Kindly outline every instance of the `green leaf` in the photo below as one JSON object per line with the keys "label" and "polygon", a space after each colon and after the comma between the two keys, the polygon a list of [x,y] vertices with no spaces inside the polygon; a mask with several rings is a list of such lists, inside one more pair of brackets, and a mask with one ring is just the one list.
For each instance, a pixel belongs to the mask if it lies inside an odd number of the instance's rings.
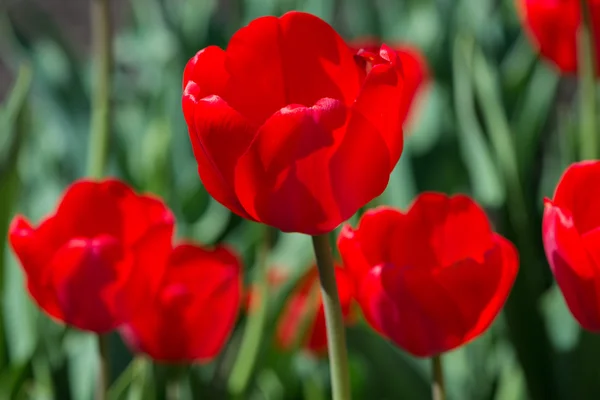
{"label": "green leaf", "polygon": [[478,120],[474,100],[473,87],[467,63],[472,57],[472,44],[465,37],[457,36],[454,42],[453,56],[454,100],[456,111],[457,133],[463,160],[470,176],[474,198],[482,204],[489,207],[500,207],[504,202],[506,193],[504,183],[500,178],[500,174],[491,155],[491,150]]}
{"label": "green leaf", "polygon": [[99,364],[97,344],[97,339],[94,334],[72,330],[70,330],[64,340],[63,348],[67,356],[68,364],[69,381],[71,385],[71,392],[72,398],[84,400],[92,399],[95,391]]}

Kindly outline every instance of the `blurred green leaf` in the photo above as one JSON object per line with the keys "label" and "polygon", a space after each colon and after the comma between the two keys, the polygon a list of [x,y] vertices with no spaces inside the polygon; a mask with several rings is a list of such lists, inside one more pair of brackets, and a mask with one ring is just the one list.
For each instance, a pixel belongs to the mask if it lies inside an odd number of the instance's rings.
{"label": "blurred green leaf", "polygon": [[474,198],[486,206],[496,208],[504,203],[506,194],[504,182],[500,179],[500,175],[490,153],[490,147],[484,135],[478,120],[475,108],[474,96],[469,67],[467,63],[471,62],[473,55],[473,44],[467,38],[457,35],[454,42],[453,59],[454,83],[454,103],[456,107],[456,115],[458,139],[460,144],[463,157],[472,182]]}
{"label": "blurred green leaf", "polygon": [[556,284],[550,290],[545,293],[541,301],[541,308],[545,316],[548,326],[548,333],[556,349],[565,352],[572,350],[577,344],[579,332],[579,328],[567,307],[561,292]]}
{"label": "blurred green leaf", "polygon": [[35,321],[36,317],[36,311],[28,296],[22,271],[14,258],[10,256],[6,265],[6,278],[2,304],[8,353],[12,362],[17,364],[27,362],[32,355],[35,349],[37,339],[38,339]]}
{"label": "blurred green leaf", "polygon": [[97,339],[95,335],[78,331],[72,330],[68,332],[63,345],[69,364],[69,379],[71,386],[71,394],[74,399],[88,400],[93,398],[95,391],[98,373],[98,368],[99,362],[98,358]]}

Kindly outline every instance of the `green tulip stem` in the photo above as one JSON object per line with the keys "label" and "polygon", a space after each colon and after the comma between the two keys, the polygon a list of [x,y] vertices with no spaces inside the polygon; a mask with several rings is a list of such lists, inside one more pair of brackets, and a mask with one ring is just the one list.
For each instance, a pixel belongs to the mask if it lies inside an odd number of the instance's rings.
{"label": "green tulip stem", "polygon": [[98,380],[96,390],[96,400],[108,400],[108,392],[110,385],[110,369],[109,346],[109,339],[108,334],[97,334],[98,341],[99,361]]}
{"label": "green tulip stem", "polygon": [[[110,92],[112,55],[111,42],[111,29],[109,0],[91,0],[91,14],[93,57],[94,57],[92,65],[94,66],[91,108],[91,127],[88,154],[88,175],[93,178],[99,178],[103,176],[106,164],[110,123]],[[96,395],[97,400],[106,400],[110,382],[109,365],[110,367],[108,336],[98,333],[98,346],[100,363]]]}
{"label": "green tulip stem", "polygon": [[259,249],[255,268],[256,272],[255,278],[258,297],[257,306],[249,316],[245,328],[237,357],[232,369],[228,383],[229,392],[236,398],[242,397],[246,390],[254,369],[264,335],[264,330],[268,313],[268,300],[269,292],[267,271],[268,267],[268,256],[274,241],[275,232],[274,228],[268,226],[264,226],[264,235],[262,244]]}
{"label": "green tulip stem", "polygon": [[432,358],[432,400],[446,400],[446,396],[441,355],[437,355]]}
{"label": "green tulip stem", "polygon": [[580,0],[580,4],[582,19],[578,39],[578,56],[579,78],[580,108],[580,128],[579,126],[580,138],[579,142],[580,148],[580,159],[585,160],[595,159],[597,156],[598,146],[596,126],[596,88],[595,83],[596,67],[595,63],[596,59],[589,5],[587,0]]}
{"label": "green tulip stem", "polygon": [[110,105],[111,81],[112,51],[111,25],[109,0],[91,0],[91,22],[92,26],[93,66],[94,65],[91,107],[91,127],[88,154],[88,175],[94,178],[99,178],[103,176],[107,161],[110,129],[111,124]]}
{"label": "green tulip stem", "polygon": [[322,298],[325,314],[332,389],[332,400],[349,400],[351,396],[348,362],[343,316],[337,289],[333,259],[328,234],[312,237],[314,251],[320,279],[320,283]]}

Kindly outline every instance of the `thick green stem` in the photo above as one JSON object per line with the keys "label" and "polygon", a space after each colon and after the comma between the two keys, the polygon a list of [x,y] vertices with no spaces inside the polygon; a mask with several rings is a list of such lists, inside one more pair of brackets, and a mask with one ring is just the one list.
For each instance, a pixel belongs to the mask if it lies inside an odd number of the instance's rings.
{"label": "thick green stem", "polygon": [[328,235],[312,236],[314,250],[319,273],[322,299],[325,313],[332,389],[332,400],[349,400],[351,396],[344,323],[337,287],[333,260]]}
{"label": "thick green stem", "polygon": [[588,0],[580,0],[580,5],[582,17],[579,33],[578,63],[579,69],[580,116],[580,159],[594,159],[597,157],[598,145],[596,127],[596,94],[595,77],[596,67],[595,63],[596,59],[594,42]]}
{"label": "thick green stem", "polygon": [[110,106],[111,82],[112,50],[110,13],[109,0],[91,0],[92,45],[93,49],[93,65],[94,69],[93,78],[91,112],[91,127],[88,154],[88,175],[95,178],[100,178],[104,173],[107,161],[109,137],[111,123]]}
{"label": "thick green stem", "polygon": [[273,244],[275,232],[272,227],[265,226],[263,242],[259,250],[256,266],[256,286],[258,298],[256,309],[249,315],[243,335],[239,351],[228,382],[229,391],[233,396],[238,397],[242,396],[246,390],[249,381],[252,374],[261,345],[266,321],[268,313],[268,300],[269,292],[267,274],[268,264],[268,255]]}
{"label": "thick green stem", "polygon": [[99,362],[99,367],[96,394],[96,400],[104,400],[108,399],[108,392],[110,384],[110,364],[108,335],[104,334],[100,334],[97,336],[98,340]]}
{"label": "thick green stem", "polygon": [[437,355],[432,358],[432,400],[446,400],[446,395],[441,357],[441,355]]}

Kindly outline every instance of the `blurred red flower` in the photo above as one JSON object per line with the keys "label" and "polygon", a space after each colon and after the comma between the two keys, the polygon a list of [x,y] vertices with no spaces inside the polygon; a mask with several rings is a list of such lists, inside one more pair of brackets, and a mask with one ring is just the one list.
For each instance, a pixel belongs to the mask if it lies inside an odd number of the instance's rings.
{"label": "blurred red flower", "polygon": [[290,12],[280,17],[260,17],[234,34],[225,51],[213,45],[200,51],[188,62],[184,72],[182,105],[201,180],[210,194],[221,203],[240,216],[276,227],[283,231],[315,235],[331,231],[368,202],[383,192],[403,149],[402,121],[399,111],[404,100],[401,64],[396,53],[385,45],[365,62],[356,62],[354,54],[343,40],[327,23],[312,15],[299,12]]}
{"label": "blurred red flower", "polygon": [[209,250],[193,244],[182,244],[174,248],[169,259],[166,275],[155,301],[148,301],[145,307],[121,328],[122,337],[134,351],[146,353],[155,360],[163,362],[208,362],[218,354],[233,330],[241,304],[242,286],[240,259],[234,252],[222,246]]}
{"label": "blurred red flower", "polygon": [[[419,98],[429,79],[429,70],[425,59],[418,49],[408,44],[391,44],[390,47],[397,53],[400,63],[403,76],[403,95],[399,110],[401,119],[405,125],[409,121],[415,110]],[[349,42],[349,45],[354,52],[365,51],[372,54],[376,54],[379,50],[381,42],[374,38],[360,38]],[[364,54],[359,60],[364,59]]]}
{"label": "blurred red flower", "polygon": [[110,179],[99,182],[81,180],[74,183],[66,191],[55,213],[44,219],[36,229],[22,216],[15,217],[10,226],[9,241],[25,272],[29,292],[38,305],[48,314],[58,320],[83,330],[104,333],[116,328],[132,315],[148,297],[157,292],[165,270],[166,262],[171,250],[171,239],[174,223],[172,214],[160,200],[149,196],[136,194],[122,182]]}
{"label": "blurred red flower", "polygon": [[[324,354],[327,350],[327,337],[324,310],[321,295],[317,267],[313,266],[299,282],[287,301],[278,322],[276,330],[276,342],[279,348],[286,350],[292,349],[297,342],[302,348],[318,355]],[[351,307],[354,296],[354,288],[352,280],[347,271],[343,268],[336,266],[335,271],[338,293],[343,315],[347,323],[351,323],[353,319]],[[298,335],[306,333],[306,337],[298,339]],[[304,322],[307,323],[305,332],[302,332]]]}
{"label": "blurred red flower", "polygon": [[[267,274],[267,283],[270,290],[277,290],[288,278],[288,274],[283,267],[277,267],[275,266],[268,269]],[[256,285],[252,283],[248,288],[244,295],[243,302],[243,307],[246,312],[250,314],[256,310],[261,300],[259,291]]]}
{"label": "blurred red flower", "polygon": [[[517,0],[517,7],[526,31],[543,57],[555,64],[562,73],[576,73],[578,68],[577,53],[577,41],[578,32],[581,21],[580,0]],[[600,61],[600,30],[596,28],[600,26],[600,0],[588,0],[594,33],[596,59]],[[596,60],[596,66],[600,65]]]}
{"label": "blurred red flower", "polygon": [[407,213],[385,207],[370,210],[362,217],[356,231],[346,224],[337,242],[345,265],[354,279],[357,287],[357,297],[366,318],[373,328],[411,354],[421,357],[430,357],[453,349],[474,339],[488,328],[505,302],[518,272],[518,253],[511,243],[492,231],[484,211],[469,197],[461,195],[451,197],[436,193],[424,193],[417,198]]}
{"label": "blurred red flower", "polygon": [[565,172],[558,184],[553,200],[545,199],[545,208],[542,227],[543,241],[546,255],[552,271],[572,314],[582,327],[588,330],[600,332],[600,268],[600,204],[598,200],[600,193],[600,161],[585,161],[571,165]]}

